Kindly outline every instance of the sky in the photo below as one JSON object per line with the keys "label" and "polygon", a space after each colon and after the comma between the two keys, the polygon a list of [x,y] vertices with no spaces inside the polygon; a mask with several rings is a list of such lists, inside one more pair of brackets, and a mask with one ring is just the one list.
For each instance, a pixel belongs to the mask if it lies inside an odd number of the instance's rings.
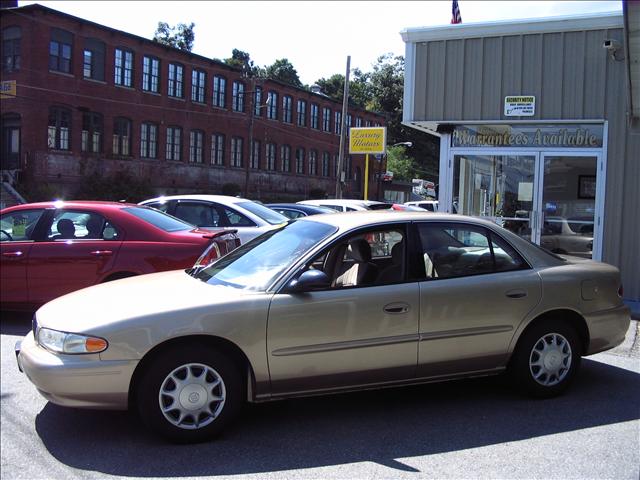
{"label": "sky", "polygon": [[[407,28],[448,25],[451,19],[451,1],[191,1],[19,1],[19,7],[36,2],[60,11],[146,38],[152,38],[160,20],[173,25],[195,22],[195,42],[192,52],[206,57],[222,59],[230,57],[234,48],[248,52],[257,66],[271,65],[276,59],[287,58],[296,69],[303,84],[313,84],[318,78],[327,78],[336,73],[345,74],[347,56],[351,56],[351,67],[370,72],[377,58],[386,53],[404,56],[405,46],[399,32]],[[463,23],[587,14],[601,12],[622,12],[622,1],[494,1],[458,0]]]}

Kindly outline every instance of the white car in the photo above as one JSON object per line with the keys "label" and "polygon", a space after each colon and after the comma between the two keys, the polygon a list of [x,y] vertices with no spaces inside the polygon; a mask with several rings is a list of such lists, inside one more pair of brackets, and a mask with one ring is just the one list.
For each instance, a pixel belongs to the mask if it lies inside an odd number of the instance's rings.
{"label": "white car", "polygon": [[237,234],[243,244],[271,229],[288,221],[288,218],[260,204],[247,199],[221,195],[177,195],[159,197],[142,201],[140,205],[153,207],[202,228],[219,230],[221,228],[237,230]]}
{"label": "white car", "polygon": [[405,202],[404,205],[412,206],[416,206],[428,211],[433,212],[438,212],[438,200],[422,200],[420,201],[413,201]]}
{"label": "white car", "polygon": [[353,199],[324,199],[320,200],[308,200],[297,202],[298,204],[302,204],[326,207],[333,209],[339,212],[374,210],[382,210],[389,209],[393,206],[389,203],[385,203],[377,201]]}

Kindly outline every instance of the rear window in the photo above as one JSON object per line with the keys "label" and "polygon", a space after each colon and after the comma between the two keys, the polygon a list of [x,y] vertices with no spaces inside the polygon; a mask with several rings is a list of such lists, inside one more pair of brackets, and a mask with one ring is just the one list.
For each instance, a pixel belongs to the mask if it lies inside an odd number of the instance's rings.
{"label": "rear window", "polygon": [[379,210],[390,209],[392,206],[392,204],[384,203],[381,203],[377,204],[371,204],[366,206],[367,209],[372,210]]}
{"label": "rear window", "polygon": [[127,207],[122,210],[139,218],[144,221],[153,225],[156,227],[168,232],[191,230],[196,227],[190,224],[165,213],[152,208],[140,207]]}
{"label": "rear window", "polygon": [[270,224],[275,225],[286,223],[289,219],[283,215],[269,208],[257,203],[253,202],[241,202],[236,205],[250,212],[264,220]]}

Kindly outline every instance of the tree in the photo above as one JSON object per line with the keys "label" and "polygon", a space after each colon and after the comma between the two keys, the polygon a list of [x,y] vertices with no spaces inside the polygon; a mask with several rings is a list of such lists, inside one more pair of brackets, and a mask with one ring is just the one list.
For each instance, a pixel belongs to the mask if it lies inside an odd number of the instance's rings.
{"label": "tree", "polygon": [[171,26],[165,22],[158,22],[158,26],[154,34],[153,41],[175,48],[190,52],[192,50],[195,38],[194,28],[196,24],[192,22],[188,25],[184,23],[180,23],[176,26]]}
{"label": "tree", "polygon": [[406,147],[402,145],[387,147],[387,170],[393,172],[394,180],[410,181],[414,178],[419,178],[417,174],[419,169],[414,159],[406,154]]}
{"label": "tree", "polygon": [[261,71],[260,67],[254,65],[254,63],[251,59],[249,53],[242,51],[238,49],[233,49],[231,57],[224,60],[224,63],[233,67],[242,69],[244,75],[251,77],[256,76],[261,76]]}
{"label": "tree", "polygon": [[[353,71],[353,76],[349,83],[349,101],[350,105],[359,107],[364,109],[368,108],[371,100],[371,95],[369,83],[369,75],[356,68]],[[341,103],[343,99],[345,77],[341,74],[335,74],[327,79],[322,78],[314,82],[321,88],[323,93],[333,99]]]}
{"label": "tree", "polygon": [[265,67],[265,77],[298,87],[302,87],[303,85],[294,66],[290,63],[288,59],[284,58],[282,59],[278,59],[271,65]]}

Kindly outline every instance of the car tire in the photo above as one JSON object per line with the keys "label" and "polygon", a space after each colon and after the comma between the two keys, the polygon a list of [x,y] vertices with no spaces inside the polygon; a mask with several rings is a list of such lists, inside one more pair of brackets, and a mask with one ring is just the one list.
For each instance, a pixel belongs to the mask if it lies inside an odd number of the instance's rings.
{"label": "car tire", "polygon": [[138,412],[144,423],[151,429],[170,441],[177,443],[194,443],[209,440],[221,432],[237,415],[243,403],[243,386],[242,377],[236,364],[218,351],[199,345],[192,345],[163,351],[151,361],[149,367],[143,373],[136,390]]}
{"label": "car tire", "polygon": [[579,368],[582,351],[580,340],[576,330],[565,322],[557,320],[543,320],[533,325],[524,332],[517,345],[516,350],[509,365],[509,373],[517,387],[526,394],[540,398],[549,398],[562,394],[573,380]]}

